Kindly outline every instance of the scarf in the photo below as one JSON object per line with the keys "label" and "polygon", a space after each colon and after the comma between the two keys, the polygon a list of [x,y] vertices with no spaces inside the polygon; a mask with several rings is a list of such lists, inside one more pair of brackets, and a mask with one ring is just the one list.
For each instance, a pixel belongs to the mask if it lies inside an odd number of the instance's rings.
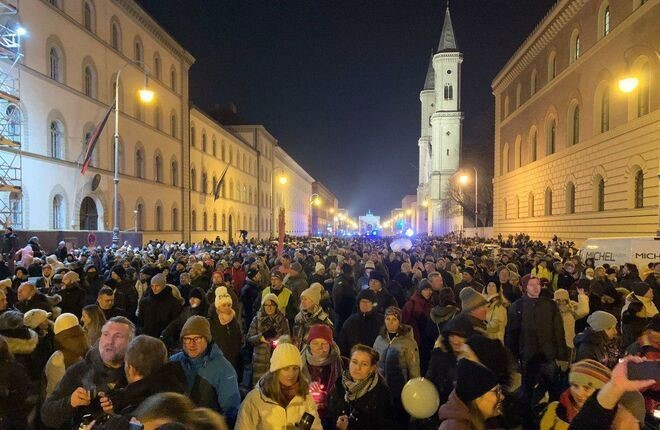
{"label": "scarf", "polygon": [[350,375],[349,370],[345,370],[342,374],[342,384],[345,390],[345,395],[344,397],[346,402],[351,402],[360,398],[373,389],[377,384],[379,379],[378,372],[374,372],[364,379],[360,381],[354,381]]}
{"label": "scarf", "polygon": [[280,383],[279,383],[281,395],[281,401],[283,402],[282,407],[286,408],[293,398],[297,395],[299,388],[299,382],[297,382],[290,386],[286,386]]}
{"label": "scarf", "polygon": [[577,406],[572,397],[570,393],[570,389],[566,389],[560,396],[559,403],[565,408],[566,416],[566,422],[571,423],[580,410]]}
{"label": "scarf", "polygon": [[331,364],[335,359],[332,349],[329,352],[327,358],[318,358],[313,356],[309,347],[305,347],[302,352],[305,360],[309,365],[319,367],[325,366]]}
{"label": "scarf", "polygon": [[[653,318],[659,312],[657,308],[654,303],[652,298],[641,296],[635,296],[640,300],[644,306],[644,308],[642,312],[638,313],[639,317],[649,318]],[[644,316],[639,315],[643,312],[645,313]]]}

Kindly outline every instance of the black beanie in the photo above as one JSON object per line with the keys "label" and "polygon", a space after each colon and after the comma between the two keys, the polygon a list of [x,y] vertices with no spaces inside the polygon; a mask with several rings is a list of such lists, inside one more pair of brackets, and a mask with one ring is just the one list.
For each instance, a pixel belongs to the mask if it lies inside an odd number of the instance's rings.
{"label": "black beanie", "polygon": [[357,302],[359,305],[360,300],[368,300],[372,302],[372,303],[376,303],[377,301],[377,296],[375,292],[373,290],[369,289],[364,289],[358,294],[357,298]]}
{"label": "black beanie", "polygon": [[632,284],[632,291],[635,295],[639,297],[643,297],[649,290],[651,288],[649,284],[642,282],[637,281]]}
{"label": "black beanie", "polygon": [[498,381],[495,375],[489,369],[482,365],[464,358],[459,360],[457,368],[457,380],[455,390],[457,397],[466,404],[480,397],[498,385]]}
{"label": "black beanie", "polygon": [[479,334],[473,334],[465,342],[475,354],[480,362],[495,374],[501,384],[508,385],[511,381],[511,369],[512,365],[509,351],[506,348],[499,340],[491,339]]}
{"label": "black beanie", "polygon": [[385,283],[385,279],[384,275],[380,272],[376,270],[372,270],[370,273],[369,278],[369,280],[376,280],[380,282],[383,284]]}
{"label": "black beanie", "polygon": [[198,287],[196,287],[192,289],[189,294],[189,298],[197,298],[203,301],[205,300],[205,295],[204,291],[200,288]]}

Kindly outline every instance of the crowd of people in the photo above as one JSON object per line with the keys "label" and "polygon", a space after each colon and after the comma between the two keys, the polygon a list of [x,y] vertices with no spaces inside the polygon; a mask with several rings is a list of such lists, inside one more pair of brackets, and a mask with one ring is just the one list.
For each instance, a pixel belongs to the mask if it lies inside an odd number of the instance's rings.
{"label": "crowd of people", "polygon": [[[534,241],[523,234],[494,240],[419,237],[408,249],[390,248],[390,238],[287,238],[284,243],[251,240],[229,245],[218,239],[197,244],[151,242],[141,247],[68,247],[62,242],[53,250],[44,250],[36,236],[23,246],[9,228],[3,237],[0,267],[0,429],[190,429],[285,430],[430,429],[658,429],[660,384],[657,363],[660,358],[660,261],[647,267],[600,265],[580,259],[572,243]],[[404,406],[403,388],[410,379],[425,377],[436,387],[440,407],[431,417],[411,417]],[[632,368],[641,369],[642,377],[633,377]]]}

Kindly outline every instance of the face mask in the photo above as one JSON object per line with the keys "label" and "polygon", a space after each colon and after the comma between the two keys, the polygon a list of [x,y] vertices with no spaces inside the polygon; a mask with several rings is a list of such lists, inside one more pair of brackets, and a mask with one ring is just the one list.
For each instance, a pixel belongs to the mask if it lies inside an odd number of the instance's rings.
{"label": "face mask", "polygon": [[97,278],[98,276],[98,272],[87,272],[86,276],[88,277],[86,278],[92,280]]}

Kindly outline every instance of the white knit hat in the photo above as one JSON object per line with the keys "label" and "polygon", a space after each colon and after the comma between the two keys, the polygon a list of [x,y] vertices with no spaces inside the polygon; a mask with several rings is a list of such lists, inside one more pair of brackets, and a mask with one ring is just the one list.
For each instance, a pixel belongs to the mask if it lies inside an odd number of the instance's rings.
{"label": "white knit hat", "polygon": [[270,361],[270,372],[274,372],[283,368],[291,366],[295,366],[302,367],[302,360],[301,355],[298,349],[295,345],[288,343],[279,343],[273,352]]}
{"label": "white knit hat", "polygon": [[314,283],[310,286],[301,293],[301,298],[305,297],[312,301],[315,305],[319,305],[320,303],[323,287],[320,283]]}
{"label": "white knit hat", "polygon": [[55,319],[54,328],[54,334],[57,334],[63,331],[79,325],[79,321],[77,317],[73,314],[69,313],[63,313]]}
{"label": "white knit hat", "polygon": [[74,271],[70,271],[66,273],[65,273],[62,278],[63,283],[72,283],[79,282],[80,278],[78,273]]}
{"label": "white knit hat", "polygon": [[37,328],[41,324],[48,319],[51,315],[51,313],[41,309],[32,309],[25,313],[23,317],[24,325],[33,329]]}
{"label": "white knit hat", "polygon": [[216,288],[215,293],[215,306],[218,307],[222,304],[225,303],[229,303],[229,305],[233,305],[233,301],[231,297],[228,292],[227,288],[223,286],[220,286]]}

